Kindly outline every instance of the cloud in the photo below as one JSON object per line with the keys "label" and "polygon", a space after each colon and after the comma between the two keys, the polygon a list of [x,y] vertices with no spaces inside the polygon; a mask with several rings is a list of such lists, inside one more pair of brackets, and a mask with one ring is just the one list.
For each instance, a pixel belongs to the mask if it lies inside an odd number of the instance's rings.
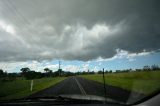
{"label": "cloud", "polygon": [[116,48],[116,52],[117,52],[114,56],[110,58],[104,59],[101,57],[96,58],[98,59],[94,59],[98,62],[107,61],[112,61],[118,59],[128,59],[128,61],[135,61],[136,56],[137,57],[149,55],[153,53],[154,53],[154,51],[148,52],[147,52],[144,50],[143,52],[137,53],[131,53],[125,50],[117,49]]}
{"label": "cloud", "polygon": [[89,64],[83,64],[82,69],[84,71],[88,71],[89,69]]}
{"label": "cloud", "polygon": [[63,70],[72,72],[76,72],[80,70],[80,67],[75,65],[65,65],[64,67],[63,65]]}
{"label": "cloud", "polygon": [[[1,62],[15,61],[20,62],[32,60],[40,61],[47,60],[59,59],[68,60],[77,60],[88,61],[93,60],[98,58],[107,59],[114,59],[116,55],[120,58],[121,56],[130,54],[131,58],[134,54],[142,55],[143,51],[148,52],[152,52],[157,51],[160,47],[160,33],[159,29],[160,25],[160,16],[159,14],[160,8],[158,5],[159,1],[155,0],[149,1],[141,0],[127,1],[129,0],[117,1],[113,0],[111,1],[107,0],[95,1],[87,1],[83,0],[79,1],[69,0],[70,1],[60,0],[61,1],[56,0],[52,1],[52,0],[45,1],[41,0],[35,0],[32,2],[25,0],[24,1],[16,0],[14,1],[9,0],[5,1],[0,1],[0,59]],[[117,49],[124,50],[117,54]]]}
{"label": "cloud", "polygon": [[58,69],[58,64],[53,64],[49,61],[42,61],[40,62],[36,61],[32,61],[20,62],[16,62],[12,61],[14,62],[0,62],[0,69],[3,69],[4,71],[11,72],[20,72],[20,69],[26,67],[30,68],[32,70],[39,72],[44,72],[44,68],[48,68],[54,71],[57,71]]}
{"label": "cloud", "polygon": [[0,20],[0,29],[5,31],[13,35],[14,34],[16,33],[14,27],[11,25],[5,23],[4,21]]}

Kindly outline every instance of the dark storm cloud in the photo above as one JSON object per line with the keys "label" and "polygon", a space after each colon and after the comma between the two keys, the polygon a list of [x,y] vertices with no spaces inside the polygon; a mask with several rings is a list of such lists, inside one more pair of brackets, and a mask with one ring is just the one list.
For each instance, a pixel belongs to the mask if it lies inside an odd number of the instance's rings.
{"label": "dark storm cloud", "polygon": [[139,53],[144,51],[157,51],[160,47],[160,17],[159,13],[160,13],[159,0],[92,0],[67,0],[36,0],[32,1],[24,0],[6,0],[4,1],[0,1],[0,55],[1,61],[15,61],[38,60],[54,59],[81,60],[89,60],[99,58],[97,57],[108,58],[113,57],[117,53],[115,49],[120,49],[125,50],[131,53]]}

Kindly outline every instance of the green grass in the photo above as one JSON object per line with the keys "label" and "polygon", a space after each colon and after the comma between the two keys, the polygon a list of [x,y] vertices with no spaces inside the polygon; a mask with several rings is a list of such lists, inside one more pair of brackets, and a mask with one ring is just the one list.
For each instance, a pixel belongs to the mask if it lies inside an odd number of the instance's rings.
{"label": "green grass", "polygon": [[31,80],[27,80],[20,78],[14,81],[4,82],[0,81],[0,100],[6,100],[19,99],[30,95],[41,90],[49,87],[65,79],[65,77],[57,77],[55,78],[46,78],[38,79],[34,79],[33,91],[31,93],[30,88]]}
{"label": "green grass", "polygon": [[[146,95],[148,95],[157,90],[160,89],[160,71],[153,71],[149,72],[138,72],[122,73],[117,73],[105,74],[105,78],[106,84],[113,85],[111,86],[116,86],[130,91],[134,91],[145,94]],[[93,75],[81,75],[81,77],[85,77],[84,78],[100,82],[101,83],[103,83],[102,76],[102,74],[97,74]]]}

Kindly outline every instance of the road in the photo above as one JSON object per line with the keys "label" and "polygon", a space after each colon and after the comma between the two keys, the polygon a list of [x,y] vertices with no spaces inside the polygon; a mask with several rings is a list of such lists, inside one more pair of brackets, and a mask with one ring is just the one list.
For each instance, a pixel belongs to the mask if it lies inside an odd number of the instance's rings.
{"label": "road", "polygon": [[[29,96],[29,98],[40,97],[58,96],[59,95],[70,95],[74,94],[83,95],[94,95],[101,96],[105,97],[104,88],[103,84],[90,80],[85,79],[80,77],[70,77],[57,84],[41,91],[36,93]],[[113,99],[117,101],[126,102],[132,102],[137,100],[143,97],[144,95],[134,92],[130,92],[128,91],[117,87],[106,85],[106,97],[109,98]]]}

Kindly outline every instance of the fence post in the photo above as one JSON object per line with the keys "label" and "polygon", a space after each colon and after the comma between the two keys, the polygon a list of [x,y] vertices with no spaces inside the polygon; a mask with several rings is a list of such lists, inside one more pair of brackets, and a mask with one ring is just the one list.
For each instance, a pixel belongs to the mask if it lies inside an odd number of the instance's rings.
{"label": "fence post", "polygon": [[33,90],[33,80],[31,80],[30,92],[31,91]]}

